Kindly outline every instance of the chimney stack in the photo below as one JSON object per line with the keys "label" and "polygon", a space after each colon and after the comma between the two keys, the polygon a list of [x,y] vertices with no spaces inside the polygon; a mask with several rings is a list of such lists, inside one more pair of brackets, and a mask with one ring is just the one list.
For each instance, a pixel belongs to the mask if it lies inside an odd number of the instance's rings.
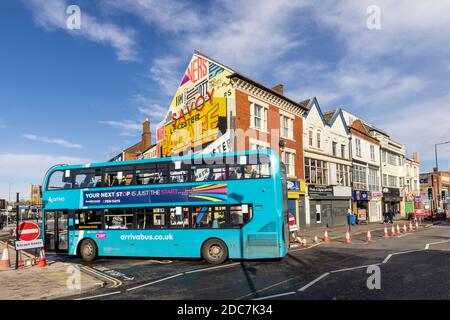
{"label": "chimney stack", "polygon": [[284,95],[284,86],[283,84],[279,84],[275,86],[271,89],[274,91],[282,95]]}
{"label": "chimney stack", "polygon": [[143,123],[142,139],[141,142],[143,151],[147,149],[151,146],[151,137],[150,126],[150,122],[148,118],[147,117]]}
{"label": "chimney stack", "polygon": [[413,152],[413,160],[417,162],[420,162],[420,159],[419,152],[415,152],[414,154]]}

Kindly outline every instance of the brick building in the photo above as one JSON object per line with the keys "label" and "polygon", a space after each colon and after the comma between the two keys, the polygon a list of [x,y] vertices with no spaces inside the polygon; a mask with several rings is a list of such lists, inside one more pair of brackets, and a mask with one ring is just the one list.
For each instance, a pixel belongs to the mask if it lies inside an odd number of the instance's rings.
{"label": "brick building", "polygon": [[[441,211],[448,210],[448,203],[450,191],[450,172],[438,171],[434,170],[433,172],[425,173],[420,174],[420,188],[422,199],[425,205],[425,209],[435,211],[438,206]],[[430,202],[428,199],[428,188],[433,188],[433,200]]]}
{"label": "brick building", "polygon": [[159,153],[162,157],[190,153],[211,153],[266,148],[270,148],[278,152],[287,169],[289,208],[296,218],[297,224],[299,224],[301,214],[300,209],[301,198],[305,193],[303,158],[303,121],[302,117],[307,108],[285,96],[283,85],[278,85],[272,88],[267,87],[196,51],[195,51],[182,78],[165,118],[157,127],[157,144],[160,149]]}

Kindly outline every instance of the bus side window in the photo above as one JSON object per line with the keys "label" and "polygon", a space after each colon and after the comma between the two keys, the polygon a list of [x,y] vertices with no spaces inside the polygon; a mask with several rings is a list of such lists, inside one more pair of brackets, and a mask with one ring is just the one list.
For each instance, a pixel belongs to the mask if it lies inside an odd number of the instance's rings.
{"label": "bus side window", "polygon": [[158,229],[162,229],[166,228],[166,209],[164,208],[153,208],[152,223],[153,227]]}
{"label": "bus side window", "polygon": [[242,205],[230,206],[231,226],[233,228],[239,228],[246,224],[247,222],[251,220],[252,216],[252,207],[248,205],[244,204]]}
{"label": "bus side window", "polygon": [[177,207],[171,207],[170,210],[170,227],[173,228],[188,228],[189,226],[189,207],[183,207],[179,206]]}
{"label": "bus side window", "polygon": [[138,208],[136,212],[136,219],[137,229],[150,229],[151,227],[151,221],[152,213],[151,208]]}
{"label": "bus side window", "polygon": [[75,225],[76,229],[102,229],[103,214],[103,210],[76,210],[75,213]]}
{"label": "bus side window", "polygon": [[106,168],[104,178],[104,182],[105,186],[127,186],[132,184],[133,180],[133,172],[131,168],[116,168],[112,167],[110,168]]}
{"label": "bus side window", "polygon": [[180,183],[187,182],[188,180],[188,171],[186,167],[181,166],[180,168],[176,168],[175,164],[173,163],[171,164],[170,165],[170,170],[169,175],[171,184],[172,183]]}

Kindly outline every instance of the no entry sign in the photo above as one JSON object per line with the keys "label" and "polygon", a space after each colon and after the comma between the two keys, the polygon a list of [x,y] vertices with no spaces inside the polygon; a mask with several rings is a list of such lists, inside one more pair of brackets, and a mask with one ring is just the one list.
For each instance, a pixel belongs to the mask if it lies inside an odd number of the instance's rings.
{"label": "no entry sign", "polygon": [[38,238],[40,234],[40,230],[39,226],[35,223],[31,222],[24,222],[18,225],[17,234],[19,240],[24,241],[32,241]]}

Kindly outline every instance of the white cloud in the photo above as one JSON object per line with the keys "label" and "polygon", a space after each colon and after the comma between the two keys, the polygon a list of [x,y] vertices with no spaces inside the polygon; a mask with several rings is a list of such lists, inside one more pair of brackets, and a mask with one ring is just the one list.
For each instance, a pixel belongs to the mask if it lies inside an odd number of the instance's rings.
{"label": "white cloud", "polygon": [[63,147],[68,148],[81,149],[82,145],[69,142],[66,140],[58,138],[50,138],[42,136],[38,136],[33,134],[23,134],[23,137],[29,140],[47,143],[50,144],[54,144],[59,145]]}
{"label": "white cloud", "polygon": [[105,0],[103,4],[109,9],[114,9],[115,11],[133,13],[149,24],[168,31],[175,32],[182,32],[188,30],[192,31],[202,26],[203,23],[200,15],[192,3],[187,2],[173,1],[149,0]]}
{"label": "white cloud", "polygon": [[128,120],[105,120],[103,121],[99,121],[100,124],[103,124],[111,126],[117,128],[121,130],[121,135],[126,136],[138,136],[142,129],[142,124],[136,121]]}
{"label": "white cloud", "polygon": [[135,31],[130,28],[123,28],[115,24],[99,22],[97,19],[87,13],[81,7],[81,29],[68,30],[66,26],[66,20],[69,15],[65,14],[68,3],[64,0],[48,0],[44,1],[34,0],[24,1],[31,9],[36,23],[47,30],[60,29],[66,30],[71,35],[84,37],[92,41],[112,46],[116,51],[119,60],[135,60],[137,56],[135,36]]}
{"label": "white cloud", "polygon": [[[313,15],[319,23],[319,27],[326,28],[336,34],[339,40],[344,42],[349,49],[351,54],[360,57],[372,58],[378,56],[391,57],[399,54],[403,57],[420,54],[431,55],[437,53],[446,53],[450,51],[449,47],[441,44],[443,39],[448,39],[450,32],[448,14],[450,10],[450,1],[446,0],[434,1],[422,1],[400,0],[395,1],[385,0],[344,1],[343,0],[333,2],[319,1],[313,3]],[[369,5],[377,5],[381,10],[381,30],[369,30],[365,24],[369,16],[366,11]]]}
{"label": "white cloud", "polygon": [[55,164],[79,164],[92,162],[91,160],[83,158],[71,157],[55,155],[33,154],[19,154],[5,153],[0,155],[0,176],[2,177],[0,180],[0,198],[5,199],[9,199],[9,186],[11,182],[11,197],[13,201],[15,198],[15,193],[18,192],[21,194],[21,198],[30,198],[30,184],[42,184],[46,171]]}
{"label": "white cloud", "polygon": [[151,66],[149,70],[149,75],[152,80],[158,83],[164,94],[169,96],[173,96],[177,88],[180,81],[181,81],[182,73],[178,71],[181,65],[181,58],[170,55],[160,58],[154,59]]}

